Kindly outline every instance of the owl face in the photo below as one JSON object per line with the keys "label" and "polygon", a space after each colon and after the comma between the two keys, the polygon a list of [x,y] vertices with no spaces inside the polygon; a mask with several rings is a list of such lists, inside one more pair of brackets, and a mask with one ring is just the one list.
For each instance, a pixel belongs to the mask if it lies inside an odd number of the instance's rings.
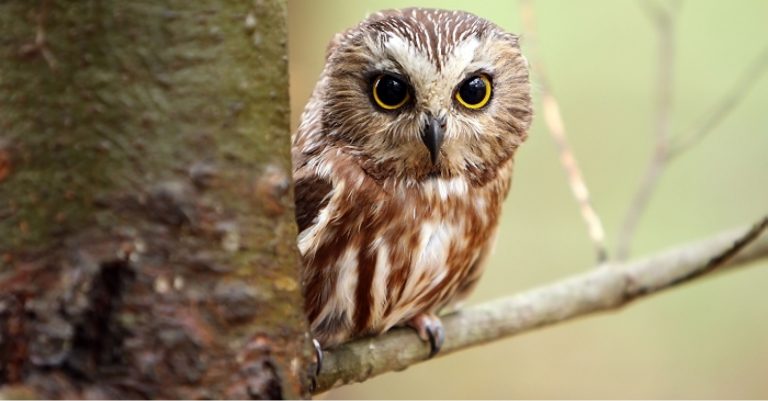
{"label": "owl face", "polygon": [[527,63],[520,53],[516,36],[505,32],[488,21],[464,12],[425,9],[407,9],[378,13],[336,38],[330,47],[326,69],[326,89],[322,119],[327,135],[349,152],[355,154],[366,172],[375,178],[419,181],[437,176],[448,178],[463,175],[474,181],[485,181],[494,177],[498,166],[511,158],[519,144],[524,140],[530,123],[531,112]]}

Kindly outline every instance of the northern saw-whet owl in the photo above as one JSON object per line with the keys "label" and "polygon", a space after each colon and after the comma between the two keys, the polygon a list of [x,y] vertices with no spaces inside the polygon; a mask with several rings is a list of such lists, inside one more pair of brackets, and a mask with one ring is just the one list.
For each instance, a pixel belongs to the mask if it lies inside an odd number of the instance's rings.
{"label": "northern saw-whet owl", "polygon": [[328,49],[325,67],[302,116],[300,126],[291,140],[299,249],[303,259],[302,282],[306,313],[314,336],[324,349],[360,336],[380,333],[403,323],[415,328],[423,340],[429,341],[434,355],[445,338],[437,313],[468,297],[483,272],[483,264],[494,242],[502,204],[509,191],[515,151],[526,137],[532,116],[528,66],[518,47],[518,37],[479,17],[465,12],[415,8],[378,12],[333,39]]}

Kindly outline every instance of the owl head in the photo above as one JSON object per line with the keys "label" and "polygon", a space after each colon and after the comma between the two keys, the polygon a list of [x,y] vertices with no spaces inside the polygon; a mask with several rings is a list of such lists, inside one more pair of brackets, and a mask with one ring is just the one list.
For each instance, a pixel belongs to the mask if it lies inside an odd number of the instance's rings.
{"label": "owl head", "polygon": [[412,8],[379,12],[334,39],[329,47],[324,75],[326,88],[323,101],[322,122],[327,138],[346,151],[354,154],[368,174],[378,179],[407,180],[417,182],[435,177],[451,178],[464,175],[477,184],[495,177],[499,167],[510,159],[526,136],[532,115],[527,61],[520,53],[517,36],[506,32],[488,21],[466,12]]}

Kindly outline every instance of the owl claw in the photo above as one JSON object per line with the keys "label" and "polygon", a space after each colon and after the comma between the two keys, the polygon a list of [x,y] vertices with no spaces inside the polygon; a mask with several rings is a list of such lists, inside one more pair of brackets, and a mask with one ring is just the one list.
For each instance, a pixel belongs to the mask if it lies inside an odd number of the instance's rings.
{"label": "owl claw", "polygon": [[441,320],[436,315],[429,313],[422,313],[409,320],[408,325],[416,330],[420,338],[424,341],[429,341],[430,347],[430,351],[429,358],[434,357],[441,349],[445,339],[445,332]]}
{"label": "owl claw", "polygon": [[316,360],[314,372],[311,376],[310,392],[314,392],[317,387],[317,378],[321,372],[323,359],[323,351],[321,345],[317,339],[313,338],[312,341],[315,351],[315,360]]}
{"label": "owl claw", "polygon": [[323,351],[321,346],[318,340],[314,338],[312,340],[315,350],[316,361],[315,376],[319,375],[322,368],[323,356]]}

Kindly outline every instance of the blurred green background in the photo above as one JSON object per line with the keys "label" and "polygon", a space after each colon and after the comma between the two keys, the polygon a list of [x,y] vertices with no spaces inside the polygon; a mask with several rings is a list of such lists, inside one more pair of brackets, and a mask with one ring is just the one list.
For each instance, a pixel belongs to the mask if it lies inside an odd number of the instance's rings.
{"label": "blurred green background", "polygon": [[[340,398],[768,398],[768,262],[743,270],[706,279],[643,300],[615,313],[603,314],[536,331],[441,358],[333,391],[327,397]],[[613,247],[618,228],[652,149],[657,35],[637,1],[598,0],[566,1],[535,1],[538,30],[538,53],[546,65],[551,84],[560,103],[570,139]],[[704,141],[670,165],[640,225],[633,247],[633,255],[639,256],[749,223],[768,211],[768,74],[763,74],[729,116]],[[471,302],[477,303],[517,292],[589,269],[594,261],[593,249],[570,193],[553,143],[539,115],[534,121],[529,139],[518,153],[513,188],[505,206],[498,247]],[[676,135],[694,126],[725,95],[768,43],[768,1],[697,1],[684,2],[678,20],[672,133]],[[523,52],[529,46],[521,29],[519,4],[514,1],[333,1],[289,0],[290,63],[293,128],[321,70],[326,46],[333,34],[352,26],[369,13],[380,9],[416,6],[462,9],[486,17],[509,31],[522,34]]]}

